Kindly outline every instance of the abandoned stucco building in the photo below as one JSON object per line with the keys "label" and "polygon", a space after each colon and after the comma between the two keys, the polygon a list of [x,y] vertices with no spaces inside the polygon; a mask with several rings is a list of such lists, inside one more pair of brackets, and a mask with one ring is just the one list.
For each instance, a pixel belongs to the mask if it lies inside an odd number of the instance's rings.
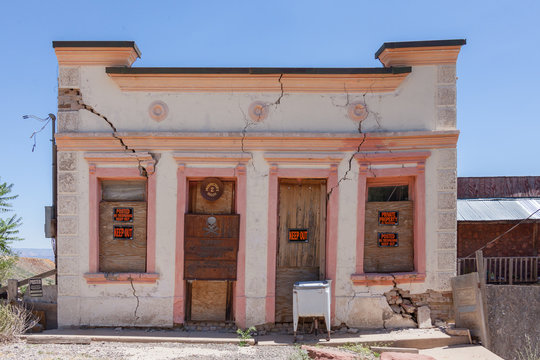
{"label": "abandoned stucco building", "polygon": [[376,68],[132,68],[140,53],[134,42],[52,42],[59,64],[58,133],[58,316],[59,326],[171,326],[188,321],[234,321],[239,326],[291,321],[291,289],[295,280],[332,279],[332,324],[374,328],[389,326],[396,317],[383,294],[396,286],[424,298],[442,318],[449,301],[449,278],[455,275],[456,241],[456,62],[463,40],[385,43],[375,55],[384,66]]}

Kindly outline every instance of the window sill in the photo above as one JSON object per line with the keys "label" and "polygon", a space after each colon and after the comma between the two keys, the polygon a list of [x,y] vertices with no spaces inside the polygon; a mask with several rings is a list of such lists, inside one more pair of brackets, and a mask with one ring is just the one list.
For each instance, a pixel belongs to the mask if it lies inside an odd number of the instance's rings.
{"label": "window sill", "polygon": [[362,285],[366,286],[385,285],[403,284],[416,283],[421,283],[425,281],[426,274],[421,273],[412,272],[410,273],[394,273],[390,274],[386,273],[375,273],[353,274],[351,275],[351,279],[354,285]]}
{"label": "window sill", "polygon": [[159,278],[159,274],[155,273],[85,273],[84,276],[88,284],[108,284],[113,283],[117,284],[132,283],[155,283]]}

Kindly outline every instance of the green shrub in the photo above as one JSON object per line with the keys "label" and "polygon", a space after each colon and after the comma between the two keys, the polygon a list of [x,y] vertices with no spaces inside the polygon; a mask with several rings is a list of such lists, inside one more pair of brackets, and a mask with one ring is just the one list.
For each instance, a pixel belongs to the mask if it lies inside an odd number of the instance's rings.
{"label": "green shrub", "polygon": [[38,322],[31,312],[25,308],[19,305],[13,305],[5,303],[0,303],[0,342],[12,341],[19,335],[34,327]]}
{"label": "green shrub", "polygon": [[252,326],[245,330],[240,329],[240,328],[236,331],[240,339],[239,346],[247,346],[248,344],[247,340],[252,339],[251,333],[257,330],[256,329],[256,328]]}

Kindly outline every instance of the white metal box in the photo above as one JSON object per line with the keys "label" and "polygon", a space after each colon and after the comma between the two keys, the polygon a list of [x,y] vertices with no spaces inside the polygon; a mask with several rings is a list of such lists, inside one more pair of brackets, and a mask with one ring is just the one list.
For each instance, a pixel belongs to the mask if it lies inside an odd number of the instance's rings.
{"label": "white metal box", "polygon": [[299,317],[324,317],[328,333],[327,340],[330,336],[330,320],[331,298],[331,280],[325,280],[321,281],[316,281],[296,282],[293,287],[293,323],[295,338],[298,325],[298,321]]}

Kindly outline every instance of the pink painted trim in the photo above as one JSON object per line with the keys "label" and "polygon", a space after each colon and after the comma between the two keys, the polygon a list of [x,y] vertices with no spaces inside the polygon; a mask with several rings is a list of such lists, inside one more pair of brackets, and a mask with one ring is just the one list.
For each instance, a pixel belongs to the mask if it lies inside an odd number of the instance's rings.
{"label": "pink painted trim", "polygon": [[88,284],[107,284],[112,283],[116,284],[121,283],[131,283],[132,280],[135,283],[155,283],[159,278],[159,274],[153,273],[106,273],[86,273],[83,275]]}
{"label": "pink painted trim", "polygon": [[236,178],[237,182],[237,193],[236,202],[237,212],[240,216],[240,222],[239,245],[237,269],[237,280],[234,287],[234,293],[233,306],[236,323],[239,327],[246,327],[245,274],[245,263],[246,241],[245,237],[246,221],[246,172],[245,165],[240,164],[235,167],[221,168],[192,168],[185,165],[187,164],[178,164],[177,179],[177,214],[175,264],[174,297],[173,304],[173,321],[176,325],[185,322],[185,286],[183,270],[184,264],[184,215],[187,210],[187,202],[188,192],[187,183],[188,179],[194,179],[208,177]]}
{"label": "pink painted trim", "polygon": [[156,195],[156,191],[155,176],[151,173],[148,178],[141,176],[137,168],[99,168],[93,162],[89,166],[89,273],[99,273],[99,204],[101,197],[100,180],[116,180],[139,179],[147,180],[147,262],[146,266],[148,274],[155,272],[155,258],[156,240],[155,231],[156,213],[155,209]]}
{"label": "pink painted trim", "polygon": [[411,273],[394,273],[391,275],[384,273],[353,274],[351,275],[351,279],[354,285],[374,286],[375,285],[393,285],[394,281],[398,284],[417,283],[421,283],[425,281],[426,273],[420,273],[415,272]]}
{"label": "pink painted trim", "polygon": [[187,184],[184,165],[179,165],[177,172],[177,205],[176,228],[176,239],[175,262],[174,296],[173,305],[173,324],[183,324],[185,317],[185,297],[184,270],[184,248],[183,244],[184,232],[184,213],[186,212],[187,196]]}
{"label": "pink painted trim", "polygon": [[[295,168],[280,168],[278,164],[271,164],[269,178],[268,234],[267,255],[267,291],[265,309],[266,313],[265,316],[266,322],[275,323],[275,298],[276,276],[277,236],[278,210],[278,182],[279,178],[327,178],[327,192],[337,184],[337,164],[332,164],[329,168],[317,169]],[[339,188],[335,187],[327,204],[326,245],[326,278],[332,280],[331,311],[333,320],[335,312],[335,284],[337,269],[337,248],[338,230]],[[282,162],[286,162],[285,158]]]}
{"label": "pink painted trim", "polygon": [[[362,220],[365,219],[365,207],[366,193],[365,195],[367,180],[367,166],[360,165],[359,170],[358,178],[357,211],[357,232],[356,255],[356,274],[362,274],[363,272],[364,248],[363,244],[364,240],[365,228],[365,221]],[[363,206],[359,205],[363,203]]]}
{"label": "pink painted trim", "polygon": [[278,200],[278,166],[274,164],[270,166],[269,173],[269,190],[268,223],[267,266],[267,290],[265,306],[266,316],[265,314],[266,323],[275,323],[275,292],[276,270],[277,242],[277,236]]}
{"label": "pink painted trim", "polygon": [[[430,154],[429,152],[413,152],[415,153],[390,154],[364,154],[356,157],[359,163],[357,218],[356,267],[356,273],[352,275],[354,285],[375,285],[372,281],[354,280],[364,274],[364,240],[365,206],[367,198],[367,186],[371,179],[375,183],[392,181],[392,177],[399,182],[403,182],[408,177],[415,210],[414,229],[414,264],[415,270],[412,274],[419,274],[413,282],[423,282],[426,278],[419,275],[426,273],[426,250],[425,226],[426,221],[425,214],[425,161]],[[417,167],[400,167],[384,169],[371,169],[370,165],[380,165],[379,161],[390,163],[416,163]],[[376,280],[384,282],[387,280]]]}
{"label": "pink painted trim", "polygon": [[237,183],[237,213],[240,214],[240,223],[239,244],[237,268],[237,279],[235,289],[235,296],[234,313],[237,326],[243,328],[247,327],[246,320],[245,275],[246,251],[246,207],[247,203],[246,199],[247,193],[247,182],[246,175],[247,173],[245,165],[238,165],[236,168],[238,182]]}
{"label": "pink painted trim", "polygon": [[[154,173],[148,175],[147,184],[147,215],[148,213],[147,222],[147,258],[146,273],[154,273],[156,270],[156,177]],[[148,241],[150,237],[151,241]]]}
{"label": "pink painted trim", "polygon": [[418,163],[418,173],[415,179],[415,200],[416,204],[415,208],[414,247],[415,256],[414,257],[414,262],[415,268],[418,273],[426,273],[426,233],[425,229],[426,225],[425,204],[425,163]]}
{"label": "pink painted trim", "polygon": [[335,313],[336,303],[335,298],[337,274],[338,223],[339,215],[339,190],[337,172],[337,165],[332,165],[328,177],[327,185],[329,190],[332,189],[331,197],[328,199],[327,212],[327,220],[326,259],[326,278],[332,280],[331,299],[331,321],[333,324],[335,317]]}

